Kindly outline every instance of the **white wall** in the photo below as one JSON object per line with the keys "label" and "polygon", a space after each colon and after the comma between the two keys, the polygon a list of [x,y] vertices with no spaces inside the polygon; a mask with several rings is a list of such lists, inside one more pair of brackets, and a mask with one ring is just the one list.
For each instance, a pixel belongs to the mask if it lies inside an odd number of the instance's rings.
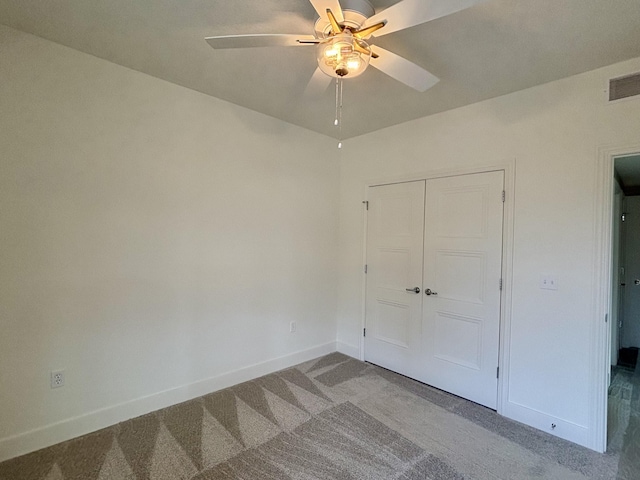
{"label": "white wall", "polygon": [[[368,182],[405,177],[447,169],[465,169],[516,161],[515,192],[508,192],[508,198],[514,202],[513,261],[511,291],[511,332],[505,343],[509,348],[502,413],[547,431],[556,423],[555,434],[595,448],[595,398],[598,386],[593,383],[593,334],[605,315],[596,317],[594,303],[599,287],[595,284],[596,246],[596,175],[600,148],[640,142],[640,97],[607,105],[605,91],[608,78],[640,70],[640,58],[631,61],[451,111],[431,116],[346,141],[341,167],[340,218],[340,275],[338,309],[338,345],[345,351],[357,352],[360,340],[362,315],[363,201]],[[559,287],[557,292],[538,288],[540,274],[557,275]]]}
{"label": "white wall", "polygon": [[626,196],[626,203],[625,240],[625,274],[624,315],[621,342],[621,347],[640,347],[640,285],[635,285],[634,281],[640,279],[640,196]]}
{"label": "white wall", "polygon": [[[55,442],[335,349],[338,172],[334,140],[2,26],[0,30],[0,460]],[[55,369],[66,370],[66,387],[50,390],[48,373]],[[289,321],[297,321],[297,333],[289,334]]]}

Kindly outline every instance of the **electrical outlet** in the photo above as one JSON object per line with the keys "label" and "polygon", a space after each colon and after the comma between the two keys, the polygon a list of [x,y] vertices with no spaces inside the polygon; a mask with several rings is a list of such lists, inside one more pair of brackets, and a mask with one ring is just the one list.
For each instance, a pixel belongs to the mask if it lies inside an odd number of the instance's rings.
{"label": "electrical outlet", "polygon": [[291,321],[293,322],[290,322],[290,333],[295,333],[296,331],[297,326],[295,321]]}
{"label": "electrical outlet", "polygon": [[53,389],[63,387],[65,384],[65,374],[64,370],[61,370],[57,371],[52,371],[51,374],[50,381],[52,390]]}

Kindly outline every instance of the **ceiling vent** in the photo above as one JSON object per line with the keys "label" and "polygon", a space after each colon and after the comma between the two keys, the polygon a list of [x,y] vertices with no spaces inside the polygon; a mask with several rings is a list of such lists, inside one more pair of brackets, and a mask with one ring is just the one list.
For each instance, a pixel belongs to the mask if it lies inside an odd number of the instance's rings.
{"label": "ceiling vent", "polygon": [[638,95],[640,95],[640,73],[633,74],[609,80],[609,101],[614,101]]}

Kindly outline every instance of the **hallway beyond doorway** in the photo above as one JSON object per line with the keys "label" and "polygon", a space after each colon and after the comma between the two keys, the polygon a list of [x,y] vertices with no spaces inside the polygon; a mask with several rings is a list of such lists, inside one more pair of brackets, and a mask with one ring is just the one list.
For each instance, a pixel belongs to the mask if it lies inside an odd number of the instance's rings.
{"label": "hallway beyond doorway", "polygon": [[612,369],[612,380],[609,392],[608,415],[608,441],[607,454],[620,454],[617,479],[636,478],[638,465],[640,465],[640,437],[637,433],[640,428],[640,368],[631,369],[626,367],[617,366]]}

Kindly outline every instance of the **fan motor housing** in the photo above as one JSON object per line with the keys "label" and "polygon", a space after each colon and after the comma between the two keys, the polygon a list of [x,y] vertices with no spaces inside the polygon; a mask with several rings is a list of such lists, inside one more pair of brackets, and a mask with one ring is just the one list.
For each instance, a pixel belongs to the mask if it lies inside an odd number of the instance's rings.
{"label": "fan motor housing", "polygon": [[[371,4],[366,0],[342,0],[341,3],[343,11],[344,19],[343,25],[353,30],[359,29],[367,19],[374,15],[375,11]],[[315,32],[318,38],[326,38],[330,36],[331,30],[331,25],[326,16],[322,16],[315,22]]]}

